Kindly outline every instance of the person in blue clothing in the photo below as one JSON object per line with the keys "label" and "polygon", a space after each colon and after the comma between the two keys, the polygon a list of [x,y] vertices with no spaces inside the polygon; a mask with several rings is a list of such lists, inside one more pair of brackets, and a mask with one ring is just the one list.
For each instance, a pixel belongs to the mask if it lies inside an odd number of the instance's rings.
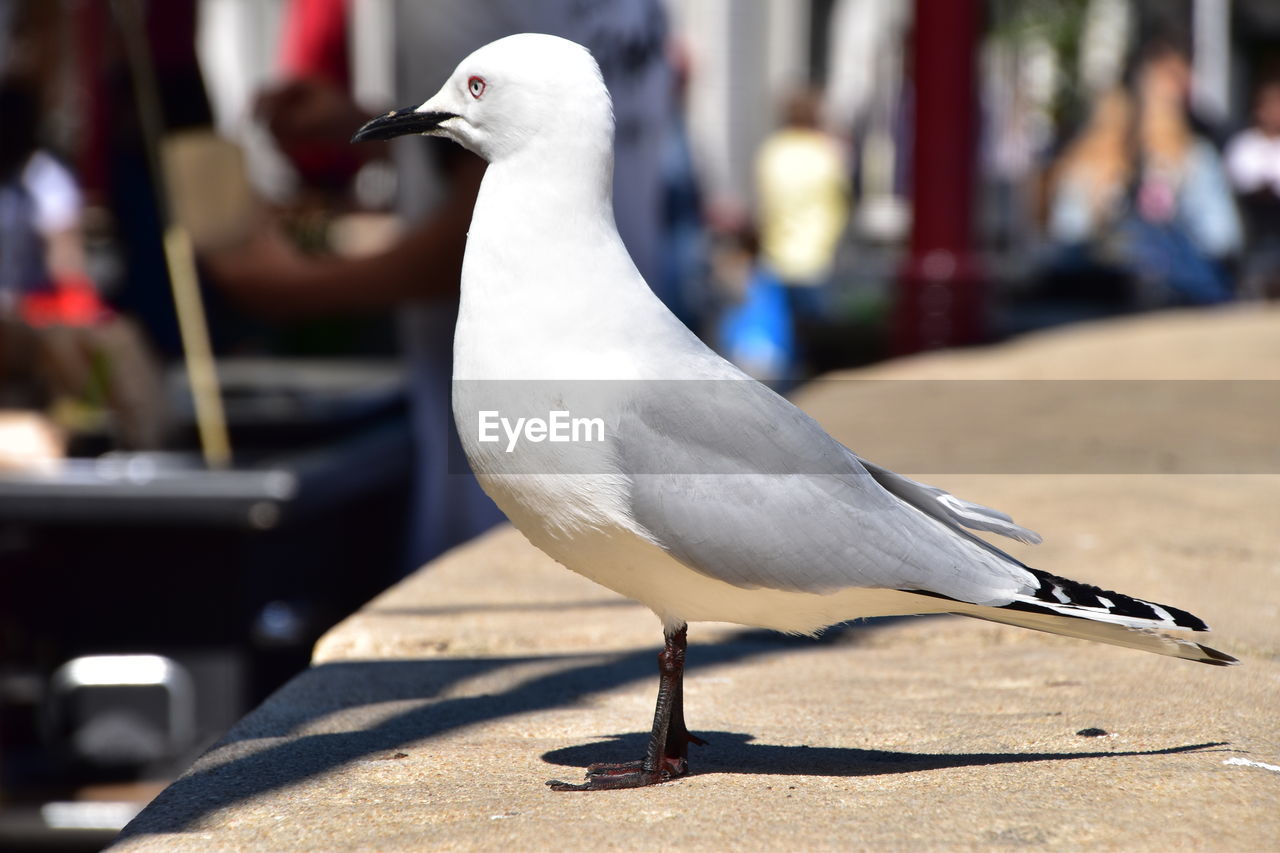
{"label": "person in blue clothing", "polygon": [[1185,56],[1171,47],[1153,48],[1137,74],[1134,94],[1119,88],[1100,99],[1084,132],[1068,147],[1055,169],[1048,232],[1059,249],[1058,269],[1074,270],[1081,281],[1098,269],[1109,270],[1128,283],[1128,307],[1154,307],[1173,304],[1213,304],[1233,297],[1230,267],[1242,244],[1242,226],[1222,161],[1213,145],[1193,131],[1186,108],[1188,73]]}

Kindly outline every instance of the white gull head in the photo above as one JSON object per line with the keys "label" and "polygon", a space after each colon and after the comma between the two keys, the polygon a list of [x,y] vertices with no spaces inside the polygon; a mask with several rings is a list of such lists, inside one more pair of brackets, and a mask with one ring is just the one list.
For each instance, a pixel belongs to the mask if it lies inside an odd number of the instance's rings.
{"label": "white gull head", "polygon": [[493,164],[503,162],[537,148],[544,163],[550,157],[570,164],[589,149],[611,151],[613,126],[611,101],[598,66],[587,49],[571,41],[546,34],[516,34],[485,45],[463,60],[438,92],[418,107],[393,111],[370,121],[356,133],[353,141],[390,138],[411,133],[449,138]]}

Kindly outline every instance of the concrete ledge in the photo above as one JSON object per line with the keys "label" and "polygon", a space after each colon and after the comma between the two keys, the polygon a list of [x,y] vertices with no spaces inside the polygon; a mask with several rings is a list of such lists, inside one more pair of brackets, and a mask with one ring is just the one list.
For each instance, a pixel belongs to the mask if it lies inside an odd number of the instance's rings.
{"label": "concrete ledge", "polygon": [[[1244,659],[1243,667],[1219,669],[956,618],[910,618],[837,629],[818,642],[723,626],[692,626],[686,691],[688,723],[711,742],[692,755],[695,776],[651,789],[582,795],[552,793],[541,784],[547,778],[578,779],[587,762],[637,757],[652,711],[659,627],[652,614],[554,565],[510,529],[501,529],[425,567],[335,628],[316,648],[315,664],[243,720],[127,827],[111,850],[806,849],[1039,846],[1054,849],[1264,849],[1280,834],[1280,734],[1274,720],[1280,701],[1280,476],[967,475],[934,479],[964,497],[1004,508],[1046,536],[1045,545],[1010,549],[1036,566],[1191,609],[1219,630],[1214,644]],[[1078,376],[1200,375],[1275,378],[1280,372],[1280,312],[1169,315],[1034,338],[1007,347],[912,360],[858,375],[1051,377],[1067,367]],[[893,448],[893,434],[863,435],[854,400],[833,398],[821,387],[802,403],[852,446]]]}

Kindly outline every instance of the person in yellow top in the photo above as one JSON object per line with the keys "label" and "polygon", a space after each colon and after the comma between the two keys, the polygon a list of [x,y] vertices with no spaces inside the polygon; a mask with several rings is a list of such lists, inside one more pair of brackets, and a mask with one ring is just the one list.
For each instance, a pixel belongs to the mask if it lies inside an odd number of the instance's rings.
{"label": "person in yellow top", "polygon": [[[785,288],[794,322],[801,325],[821,314],[825,294],[832,274],[836,251],[849,214],[849,178],[846,160],[840,143],[819,127],[819,95],[807,89],[789,96],[785,107],[785,124],[766,139],[757,154],[755,165],[759,212],[761,261]],[[803,353],[803,334],[797,334],[797,343]]]}
{"label": "person in yellow top", "polygon": [[761,225],[761,247],[764,260],[788,287],[804,287],[824,284],[829,280],[837,245],[847,220],[849,208],[849,182],[845,156],[838,141],[818,127],[818,96],[810,90],[791,95],[786,105],[786,124],[764,141],[756,157],[756,175]]}

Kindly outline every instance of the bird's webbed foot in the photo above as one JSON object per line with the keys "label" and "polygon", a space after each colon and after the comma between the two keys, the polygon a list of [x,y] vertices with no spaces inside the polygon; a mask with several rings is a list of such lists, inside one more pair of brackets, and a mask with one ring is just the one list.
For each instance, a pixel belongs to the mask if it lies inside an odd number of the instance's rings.
{"label": "bird's webbed foot", "polygon": [[682,757],[662,757],[656,769],[646,768],[644,760],[616,763],[591,764],[588,768],[585,783],[575,784],[552,780],[545,783],[554,791],[583,791],[634,788],[658,784],[686,775],[688,771],[687,761]]}

